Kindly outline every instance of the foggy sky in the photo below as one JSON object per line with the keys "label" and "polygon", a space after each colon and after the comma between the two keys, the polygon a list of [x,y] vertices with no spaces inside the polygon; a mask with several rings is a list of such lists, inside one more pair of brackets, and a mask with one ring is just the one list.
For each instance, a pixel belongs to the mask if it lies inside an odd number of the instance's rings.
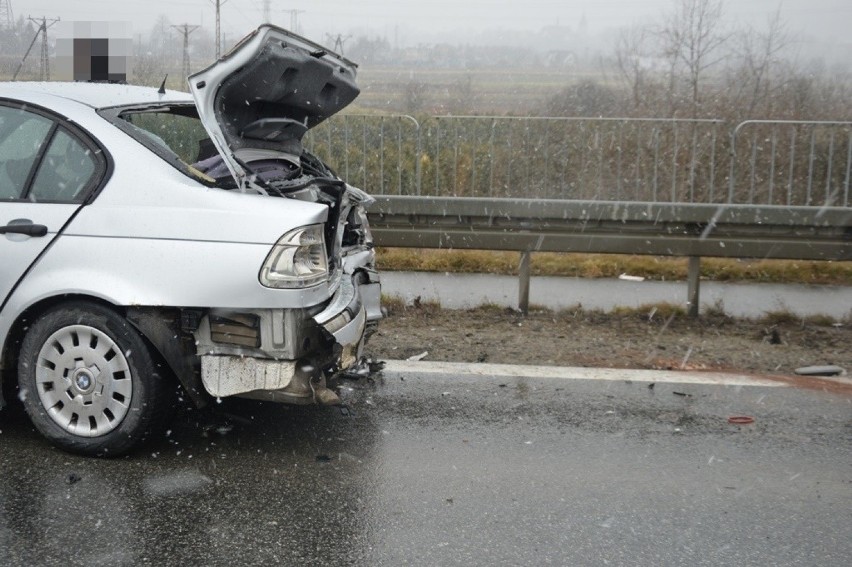
{"label": "foggy sky", "polygon": [[[531,31],[558,24],[576,31],[584,20],[590,35],[633,24],[659,21],[664,13],[671,10],[674,0],[325,0],[271,0],[271,18],[274,23],[290,29],[291,17],[290,10],[296,10],[300,32],[312,39],[323,41],[327,34],[363,34],[378,35],[404,46],[422,42],[455,40],[464,43],[466,36],[513,29]],[[214,0],[7,0],[11,3],[15,16],[58,17],[64,20],[131,21],[133,34],[147,34],[160,14],[166,15],[171,23],[200,25],[212,34],[215,26]],[[791,32],[799,33],[805,41],[838,43],[852,51],[848,28],[852,20],[852,0],[729,0],[724,4],[727,23],[732,26],[748,24],[759,26],[781,5],[782,16]],[[222,30],[233,40],[246,33],[262,22],[263,0],[223,0],[222,5]]]}

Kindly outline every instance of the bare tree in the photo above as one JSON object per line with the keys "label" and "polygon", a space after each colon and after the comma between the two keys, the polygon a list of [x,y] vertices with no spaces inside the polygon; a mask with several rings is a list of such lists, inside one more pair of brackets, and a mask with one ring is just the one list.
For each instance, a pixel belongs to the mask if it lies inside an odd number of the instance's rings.
{"label": "bare tree", "polygon": [[742,69],[745,75],[741,84],[747,93],[747,116],[753,116],[759,105],[763,104],[766,115],[772,115],[771,86],[773,76],[772,69],[779,65],[780,53],[788,47],[792,41],[792,36],[787,32],[785,22],[781,19],[780,5],[778,10],[768,18],[767,25],[764,31],[758,31],[751,27],[739,35],[737,48],[741,61]]}
{"label": "bare tree", "polygon": [[402,93],[403,111],[408,114],[414,114],[420,112],[426,103],[428,92],[430,88],[428,84],[418,80],[413,77],[404,84]]}
{"label": "bare tree", "polygon": [[721,0],[677,0],[675,10],[667,19],[660,33],[663,43],[664,55],[670,59],[670,85],[674,88],[677,70],[680,65],[684,67],[689,90],[692,116],[696,117],[699,113],[701,102],[701,82],[707,70],[721,61],[723,57],[720,48],[729,36],[722,28],[723,5]]}
{"label": "bare tree", "polygon": [[473,81],[473,77],[469,72],[464,75],[456,78],[447,87],[447,107],[450,113],[455,114],[465,114],[470,113],[474,110],[476,96]]}
{"label": "bare tree", "polygon": [[176,54],[179,50],[170,31],[171,25],[167,16],[161,13],[157,18],[154,25],[151,29],[149,37],[149,52],[152,56],[156,57],[160,65],[168,69],[174,62],[178,60]]}
{"label": "bare tree", "polygon": [[647,27],[634,26],[620,30],[615,43],[615,54],[617,67],[622,76],[629,86],[633,106],[635,110],[641,108],[645,97],[649,71],[647,60],[651,54],[649,43],[651,35]]}
{"label": "bare tree", "polygon": [[606,116],[619,116],[621,108],[621,97],[619,91],[607,85],[590,80],[584,80],[563,89],[557,94],[552,96],[545,104],[545,110],[549,116],[599,117]]}

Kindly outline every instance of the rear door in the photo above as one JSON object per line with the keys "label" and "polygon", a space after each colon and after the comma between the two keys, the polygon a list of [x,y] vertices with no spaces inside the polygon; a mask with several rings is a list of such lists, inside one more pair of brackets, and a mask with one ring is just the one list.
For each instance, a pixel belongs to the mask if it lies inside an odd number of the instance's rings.
{"label": "rear door", "polygon": [[101,178],[105,170],[105,160],[101,152],[73,126],[45,112],[0,100],[0,309],[29,268],[81,206],[84,200]]}

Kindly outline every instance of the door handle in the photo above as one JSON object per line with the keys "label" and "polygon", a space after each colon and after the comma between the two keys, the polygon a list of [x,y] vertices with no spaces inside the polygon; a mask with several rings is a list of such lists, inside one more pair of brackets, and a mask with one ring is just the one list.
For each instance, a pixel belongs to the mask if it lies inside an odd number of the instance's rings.
{"label": "door handle", "polygon": [[0,234],[22,234],[34,237],[42,237],[46,235],[48,231],[47,227],[45,225],[35,224],[18,224],[12,225],[0,226]]}

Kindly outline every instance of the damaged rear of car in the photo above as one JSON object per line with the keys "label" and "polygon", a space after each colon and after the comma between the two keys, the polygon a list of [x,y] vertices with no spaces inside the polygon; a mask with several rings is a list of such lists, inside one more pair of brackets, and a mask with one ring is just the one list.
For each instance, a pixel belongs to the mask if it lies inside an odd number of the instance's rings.
{"label": "damaged rear of car", "polygon": [[330,168],[304,150],[301,139],[307,131],[352,102],[360,92],[355,83],[355,63],[280,28],[264,25],[211,67],[189,77],[190,88],[201,119],[218,154],[202,166],[207,173],[214,173],[219,158],[236,184],[236,190],[325,205],[327,214],[323,223],[301,226],[281,236],[264,262],[258,276],[262,286],[287,293],[324,284],[333,295],[329,301],[302,308],[225,312],[213,310],[201,317],[195,331],[202,363],[201,373],[205,390],[215,396],[235,395],[295,403],[316,402],[326,404],[339,402],[326,381],[359,362],[363,342],[380,318],[380,282],[374,267],[374,254],[365,209],[373,200],[365,193],[341,181]]}
{"label": "damaged rear of car", "polygon": [[[175,389],[163,377],[173,375],[198,405],[212,398],[235,396],[299,404],[336,404],[335,381],[361,361],[363,345],[381,318],[380,286],[366,210],[373,198],[340,179],[333,170],[302,147],[303,134],[347,105],[358,95],[353,62],[275,26],[262,26],[215,64],[189,78],[192,95],[111,85],[45,85],[0,89],[0,102],[27,115],[34,110],[84,139],[97,166],[84,190],[56,213],[57,221],[42,230],[21,231],[17,224],[37,222],[28,218],[9,221],[15,234],[0,245],[14,260],[23,242],[48,236],[3,288],[0,322],[2,377],[8,381],[10,366],[15,365],[22,399],[36,427],[59,447],[85,454],[120,454],[131,450],[165,422],[167,391]],[[12,204],[0,204],[3,216],[35,216],[53,205],[37,203],[26,186]],[[48,169],[48,163],[39,156],[33,168]]]}

